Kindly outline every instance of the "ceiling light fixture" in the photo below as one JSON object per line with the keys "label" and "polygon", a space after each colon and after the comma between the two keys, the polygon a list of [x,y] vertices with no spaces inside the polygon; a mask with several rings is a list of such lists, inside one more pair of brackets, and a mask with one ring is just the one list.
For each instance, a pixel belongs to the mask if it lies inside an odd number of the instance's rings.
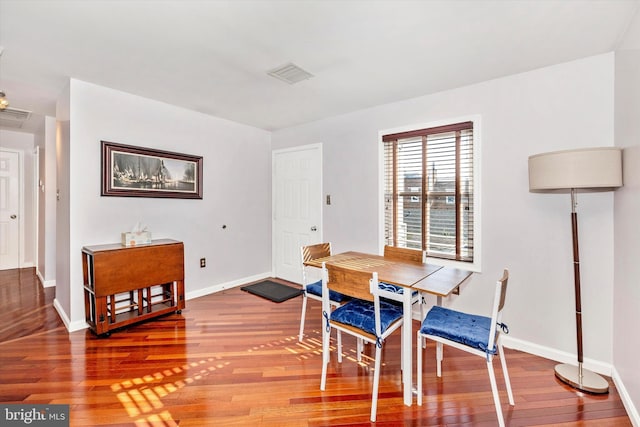
{"label": "ceiling light fixture", "polygon": [[2,110],[6,109],[9,105],[9,103],[4,92],[0,90],[0,110]]}

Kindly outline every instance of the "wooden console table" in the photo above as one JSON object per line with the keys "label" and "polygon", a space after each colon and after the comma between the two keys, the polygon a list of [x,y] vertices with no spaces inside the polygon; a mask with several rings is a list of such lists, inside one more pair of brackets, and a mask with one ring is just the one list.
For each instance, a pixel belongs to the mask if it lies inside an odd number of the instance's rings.
{"label": "wooden console table", "polygon": [[127,247],[117,244],[96,245],[83,247],[82,252],[86,320],[93,332],[99,335],[109,335],[112,330],[172,312],[180,313],[185,306],[184,293],[184,248],[182,242],[168,239],[153,240],[150,244]]}

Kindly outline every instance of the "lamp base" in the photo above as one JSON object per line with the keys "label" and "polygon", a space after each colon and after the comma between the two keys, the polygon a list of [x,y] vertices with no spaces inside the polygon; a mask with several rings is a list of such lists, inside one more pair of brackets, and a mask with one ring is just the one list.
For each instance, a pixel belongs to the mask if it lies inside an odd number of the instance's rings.
{"label": "lamp base", "polygon": [[555,374],[560,380],[577,389],[583,391],[596,394],[603,394],[608,393],[609,386],[607,381],[599,375],[590,371],[582,369],[581,364],[578,366],[567,364],[560,364],[555,366]]}

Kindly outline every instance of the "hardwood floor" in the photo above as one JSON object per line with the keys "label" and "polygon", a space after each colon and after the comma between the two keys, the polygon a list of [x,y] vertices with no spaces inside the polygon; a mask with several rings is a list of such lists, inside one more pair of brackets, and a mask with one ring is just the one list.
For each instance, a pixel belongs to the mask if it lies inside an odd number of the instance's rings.
{"label": "hardwood floor", "polygon": [[[345,338],[345,360],[339,366],[333,353],[325,393],[319,390],[321,370],[321,334],[320,303],[309,300],[305,342],[297,341],[301,302],[299,298],[277,304],[246,293],[237,288],[187,301],[181,315],[174,314],[114,332],[109,338],[98,338],[87,330],[68,333],[52,307],[54,290],[41,288],[32,269],[0,271],[0,403],[70,404],[71,426],[348,426],[369,425],[370,397],[372,379],[370,359],[365,356],[360,366],[353,361],[355,343]],[[394,334],[384,347],[377,426],[495,426],[497,421],[484,361],[446,347],[441,380],[435,376],[434,343],[428,343],[424,379],[425,395],[422,407],[403,405],[400,379],[399,334]],[[631,426],[617,390],[609,378],[610,394],[590,395],[578,392],[558,381],[553,374],[554,361],[506,349],[516,406],[508,406],[498,361],[496,368],[506,422],[508,426]],[[372,356],[372,348],[365,348],[365,355]]]}

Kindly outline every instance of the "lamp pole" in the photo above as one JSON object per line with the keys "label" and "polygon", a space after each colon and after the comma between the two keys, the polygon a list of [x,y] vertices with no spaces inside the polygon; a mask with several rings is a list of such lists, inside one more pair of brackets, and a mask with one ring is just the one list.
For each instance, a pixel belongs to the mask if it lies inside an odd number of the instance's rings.
{"label": "lamp pole", "polygon": [[580,268],[578,238],[578,226],[576,206],[577,206],[577,190],[571,187],[571,201],[572,207],[571,214],[573,249],[574,290],[575,294],[576,326],[577,350],[578,367],[568,364],[560,364],[555,367],[555,374],[559,379],[573,387],[583,391],[599,394],[608,393],[608,384],[606,380],[597,374],[583,369],[582,317],[581,298]]}

